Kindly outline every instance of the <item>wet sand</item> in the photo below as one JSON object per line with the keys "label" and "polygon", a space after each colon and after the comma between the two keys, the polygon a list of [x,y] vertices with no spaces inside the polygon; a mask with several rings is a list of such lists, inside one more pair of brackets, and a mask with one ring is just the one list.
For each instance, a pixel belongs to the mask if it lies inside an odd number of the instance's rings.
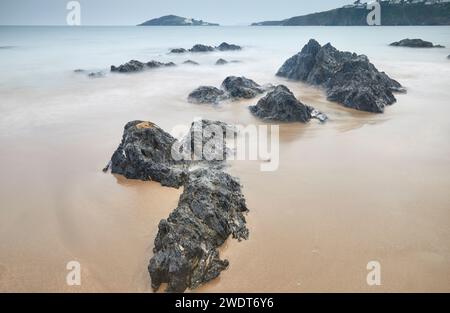
{"label": "wet sand", "polygon": [[[259,172],[259,162],[235,161],[230,164],[229,171],[240,178],[250,211],[248,215],[249,240],[239,243],[230,239],[221,249],[222,256],[229,259],[230,267],[217,279],[193,292],[285,291],[289,292],[340,291],[450,291],[450,177],[449,68],[439,65],[417,68],[380,61],[378,65],[409,88],[408,95],[398,95],[398,102],[379,115],[351,111],[326,100],[322,90],[272,77],[273,68],[248,76],[261,83],[286,83],[302,101],[327,113],[331,120],[323,126],[314,121],[308,124],[285,124],[280,127],[280,167],[277,172]],[[215,107],[187,104],[184,96],[199,84],[219,85],[225,75],[213,71],[189,81],[190,72],[179,69],[85,81],[80,78],[70,87],[2,90],[1,146],[0,163],[0,291],[151,291],[147,268],[159,220],[167,217],[176,206],[181,191],[163,187],[156,183],[126,180],[101,171],[120,141],[124,124],[133,119],[151,120],[168,131],[179,123],[188,124],[197,116],[242,124],[261,123],[249,114],[247,107],[257,100],[228,103]],[[70,287],[65,284],[66,262],[78,260],[82,267],[82,286]],[[382,286],[370,288],[366,283],[366,264],[373,260],[381,262]],[[225,71],[238,73],[238,67],[230,67]],[[158,80],[158,85],[141,83]],[[180,75],[186,80],[180,85]]]}

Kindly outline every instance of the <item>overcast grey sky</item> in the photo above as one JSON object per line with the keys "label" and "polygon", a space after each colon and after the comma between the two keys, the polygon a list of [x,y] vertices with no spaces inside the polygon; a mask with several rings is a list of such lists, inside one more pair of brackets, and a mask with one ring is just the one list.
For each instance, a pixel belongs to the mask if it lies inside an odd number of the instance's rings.
{"label": "overcast grey sky", "polygon": [[[276,20],[335,8],[353,2],[350,0],[79,0],[81,7],[81,25],[135,25],[149,19],[168,14],[172,14],[199,19],[224,25],[237,25],[266,20]],[[65,25],[67,12],[66,5],[69,0],[0,0],[0,25]]]}

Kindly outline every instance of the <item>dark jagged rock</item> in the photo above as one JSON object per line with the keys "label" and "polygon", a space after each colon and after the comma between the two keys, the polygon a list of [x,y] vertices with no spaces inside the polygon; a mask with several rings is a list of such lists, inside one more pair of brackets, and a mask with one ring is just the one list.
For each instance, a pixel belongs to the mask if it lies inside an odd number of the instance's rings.
{"label": "dark jagged rock", "polygon": [[222,42],[217,48],[218,50],[223,51],[233,51],[240,50],[243,48],[239,46],[234,44],[229,44],[225,42]]}
{"label": "dark jagged rock", "polygon": [[261,86],[252,80],[244,77],[229,76],[222,82],[221,89],[210,86],[201,86],[199,87],[189,94],[188,99],[190,102],[197,103],[207,103],[216,104],[221,101],[231,99],[242,99],[240,98],[248,99],[253,98],[273,88],[272,85]]}
{"label": "dark jagged rock", "polygon": [[216,166],[221,162],[225,160],[235,151],[228,147],[227,140],[229,138],[235,139],[237,135],[237,128],[223,122],[201,119],[193,122],[187,135],[181,141],[182,150],[188,148],[189,153],[188,158],[195,161],[207,162],[208,166]]}
{"label": "dark jagged rock", "polygon": [[188,99],[189,102],[194,103],[205,103],[216,104],[222,100],[225,100],[227,97],[224,91],[212,86],[200,86],[189,94]]}
{"label": "dark jagged rock", "polygon": [[411,39],[407,38],[400,41],[391,43],[390,46],[402,47],[421,48],[446,48],[443,46],[439,45],[435,45],[431,42],[422,40],[423,39]]}
{"label": "dark jagged rock", "polygon": [[306,123],[312,118],[317,118],[322,121],[326,121],[326,116],[313,108],[301,103],[287,87],[283,85],[278,85],[275,89],[259,100],[257,105],[249,107],[251,113],[260,118],[266,120],[288,122],[297,122],[295,121]]}
{"label": "dark jagged rock", "polygon": [[182,48],[174,48],[176,49],[171,49],[170,52],[171,53],[179,54],[189,52],[186,49]]}
{"label": "dark jagged rock", "polygon": [[[226,146],[226,139],[228,134],[236,135],[236,130],[229,125],[218,121],[200,120],[192,123],[190,130],[183,140],[179,141],[151,122],[135,121],[127,123],[121,143],[104,171],[110,166],[113,173],[121,174],[128,178],[159,181],[164,185],[175,187],[183,186],[184,190],[179,200],[177,208],[167,218],[160,221],[157,235],[154,242],[153,256],[150,260],[148,268],[153,289],[157,291],[162,283],[168,283],[167,292],[181,292],[188,288],[192,289],[217,277],[229,264],[227,260],[221,260],[217,249],[231,236],[237,240],[247,239],[249,234],[244,214],[248,211],[240,184],[237,179],[222,171],[220,166],[215,165],[216,160],[209,160],[205,155],[209,144]],[[189,147],[189,151],[195,155],[198,147],[201,154],[199,160],[193,158],[175,161],[172,157],[171,151],[176,142],[182,149]],[[225,159],[228,150],[219,148],[219,152]],[[190,169],[190,164],[195,166]]]}
{"label": "dark jagged rock", "polygon": [[256,96],[265,92],[264,88],[252,80],[244,77],[229,76],[224,80],[222,84],[222,88],[234,98],[243,98],[248,99],[256,97]]}
{"label": "dark jagged rock", "polygon": [[214,47],[209,46],[200,44],[196,44],[188,51],[193,52],[209,52],[214,51]]}
{"label": "dark jagged rock", "polygon": [[239,182],[228,174],[214,169],[198,169],[189,173],[184,189],[176,209],[172,212],[167,220],[161,220],[158,227],[158,233],[155,239],[154,255],[151,259],[148,268],[151,277],[153,290],[157,290],[163,282],[168,284],[166,292],[181,292],[188,288],[192,289],[219,276],[220,272],[227,268],[229,264],[227,260],[221,260],[217,248],[222,245],[230,235],[238,240],[247,239],[249,232],[245,225],[246,221],[243,213],[248,211]]}
{"label": "dark jagged rock", "polygon": [[187,60],[182,63],[184,64],[195,65],[199,65],[199,63],[191,60]]}
{"label": "dark jagged rock", "polygon": [[402,86],[383,72],[379,72],[366,56],[348,52],[341,52],[328,43],[322,47],[317,41],[311,39],[308,44],[304,46],[301,52],[287,60],[279,70],[277,76],[285,77],[291,79],[303,81],[313,85],[317,85],[325,87],[327,91],[327,99],[338,102],[347,107],[368,112],[382,113],[385,107],[397,101],[392,92],[404,92]]}
{"label": "dark jagged rock", "polygon": [[142,71],[146,69],[175,66],[176,65],[172,62],[167,63],[163,63],[156,61],[150,61],[146,63],[141,62],[136,60],[132,60],[130,61],[117,67],[113,65],[111,67],[111,72],[128,73],[134,72],[138,72]]}
{"label": "dark jagged rock", "polygon": [[229,62],[221,58],[217,60],[215,64],[216,65],[224,65],[228,63]]}
{"label": "dark jagged rock", "polygon": [[152,180],[160,182],[163,186],[178,187],[182,185],[186,176],[186,168],[181,164],[176,164],[172,158],[171,149],[176,139],[153,123],[141,121],[134,121],[126,124],[122,140],[119,146],[111,158],[111,172],[122,175],[130,179],[138,179],[146,181]]}
{"label": "dark jagged rock", "polygon": [[447,59],[450,59],[450,55],[449,56],[448,54]]}

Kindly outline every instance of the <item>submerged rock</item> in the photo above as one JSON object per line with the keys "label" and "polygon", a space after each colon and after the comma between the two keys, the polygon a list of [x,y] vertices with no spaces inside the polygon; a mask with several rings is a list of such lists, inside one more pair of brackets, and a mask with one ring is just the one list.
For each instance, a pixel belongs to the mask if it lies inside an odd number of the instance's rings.
{"label": "submerged rock", "polygon": [[224,65],[228,63],[229,62],[224,59],[221,58],[217,60],[215,64],[216,65]]}
{"label": "submerged rock", "polygon": [[214,47],[209,46],[200,44],[196,44],[188,51],[193,52],[210,52],[215,50]]}
{"label": "submerged rock", "polygon": [[264,93],[267,90],[252,80],[245,77],[228,76],[223,82],[221,86],[232,98],[241,98],[248,99],[253,98],[260,94]]}
{"label": "submerged rock", "polygon": [[154,254],[149,263],[148,269],[151,277],[152,289],[157,290],[162,283],[167,283],[167,292],[182,292],[188,288],[192,289],[219,276],[220,272],[227,268],[230,263],[226,260],[221,260],[217,248],[222,245],[230,235],[238,240],[247,239],[249,234],[246,224],[244,213],[248,211],[239,182],[228,174],[214,169],[198,169],[189,173],[183,193],[180,197],[177,208],[171,213],[168,219],[161,220],[158,227],[158,233],[155,239]]}
{"label": "submerged rock", "polygon": [[199,63],[191,60],[187,60],[182,63],[184,64],[195,65],[199,65]]}
{"label": "submerged rock", "polygon": [[223,51],[232,51],[241,50],[242,48],[243,47],[233,44],[229,44],[225,42],[222,42],[217,48],[218,50]]}
{"label": "submerged rock", "polygon": [[419,48],[446,48],[443,46],[439,45],[435,45],[431,42],[422,40],[423,39],[412,39],[406,38],[408,39],[399,40],[401,41],[391,43],[390,46],[404,47]]}
{"label": "submerged rock", "polygon": [[228,97],[223,90],[217,88],[212,86],[200,86],[189,94],[188,99],[189,102],[194,103],[199,103],[203,104],[207,103],[212,104],[216,104],[221,101],[227,99]]}
{"label": "submerged rock", "polygon": [[392,92],[404,92],[402,86],[383,72],[379,72],[376,68],[365,55],[358,55],[354,53],[339,51],[330,44],[322,46],[316,41],[311,39],[298,54],[288,59],[278,71],[277,76],[285,77],[291,79],[303,81],[313,85],[317,85],[325,87],[327,91],[327,99],[338,102],[347,107],[368,112],[382,113],[385,107],[397,101]]}
{"label": "submerged rock", "polygon": [[132,60],[130,61],[117,67],[113,65],[111,67],[111,72],[127,73],[143,71],[143,70],[147,69],[163,67],[169,67],[174,66],[176,65],[172,62],[167,63],[163,63],[156,61],[150,61],[146,63],[141,62],[136,60]]}
{"label": "submerged rock", "polygon": [[171,49],[170,52],[171,53],[179,54],[189,52],[186,49],[182,48],[174,48],[176,49]]}
{"label": "submerged rock", "polygon": [[301,103],[287,87],[283,85],[278,85],[275,89],[259,100],[257,105],[249,107],[251,113],[260,118],[266,120],[288,122],[297,122],[295,121],[306,123],[312,118],[317,118],[323,122],[327,119],[326,116],[313,108]]}
{"label": "submerged rock", "polygon": [[101,71],[89,71],[82,69],[76,69],[75,68],[74,73],[81,74],[85,74],[90,78],[100,78],[105,76],[106,75],[105,72]]}

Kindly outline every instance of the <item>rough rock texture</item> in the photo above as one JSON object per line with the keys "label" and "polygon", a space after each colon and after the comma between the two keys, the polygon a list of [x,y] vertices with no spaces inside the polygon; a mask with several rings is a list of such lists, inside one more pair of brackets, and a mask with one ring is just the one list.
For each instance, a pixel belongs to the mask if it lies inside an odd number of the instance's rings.
{"label": "rough rock texture", "polygon": [[143,71],[143,70],[148,69],[162,67],[166,67],[175,66],[175,64],[171,62],[167,63],[163,63],[155,61],[150,61],[146,63],[141,62],[136,60],[132,60],[130,61],[117,67],[113,65],[111,67],[111,72],[127,73]]}
{"label": "rough rock texture", "polygon": [[404,47],[419,48],[444,48],[444,46],[439,45],[435,45],[431,42],[425,41],[421,39],[411,39],[407,38],[400,41],[391,43],[390,46]]}
{"label": "rough rock texture", "polygon": [[226,100],[227,96],[224,91],[215,87],[211,86],[200,86],[189,94],[188,99],[189,102],[194,103],[202,103],[216,104],[220,102],[222,100]]}
{"label": "rough rock texture", "polygon": [[170,53],[177,53],[175,54],[186,53],[187,51],[187,50],[183,48],[174,48],[176,49],[172,49],[171,48]]}
{"label": "rough rock texture", "polygon": [[186,167],[182,164],[175,164],[171,154],[171,149],[176,139],[153,123],[141,121],[133,121],[126,124],[123,135],[122,141],[117,149],[114,153],[111,159],[111,172],[122,175],[130,179],[138,179],[146,181],[151,180],[160,182],[163,186],[178,187],[182,185],[186,176]]}
{"label": "rough rock texture", "polygon": [[198,169],[189,173],[187,181],[184,186],[184,190],[179,200],[178,207],[172,212],[167,220],[161,220],[158,227],[158,233],[155,239],[154,255],[151,259],[148,268],[152,282],[152,289],[157,290],[163,282],[169,284],[166,291],[173,292],[181,292],[188,288],[194,288],[217,277],[229,264],[227,260],[221,260],[217,248],[222,245],[230,235],[239,240],[247,239],[249,234],[243,213],[248,211],[239,182],[228,174],[214,169]]}
{"label": "rough rock texture", "polygon": [[188,51],[193,52],[210,52],[215,50],[214,47],[209,46],[200,44],[196,44]]}
{"label": "rough rock texture", "polygon": [[270,84],[262,86],[250,79],[243,77],[229,76],[222,82],[221,89],[210,86],[201,86],[199,87],[189,94],[188,99],[190,102],[197,103],[205,103],[216,104],[220,102],[220,101],[232,99],[233,100],[242,98],[247,99],[253,98],[273,88]]}
{"label": "rough rock texture", "polygon": [[188,133],[186,135],[181,141],[181,153],[183,153],[183,149],[189,148],[189,158],[198,165],[199,164],[205,163],[209,166],[221,166],[221,162],[226,160],[226,159],[235,152],[227,145],[227,138],[231,138],[235,139],[237,135],[237,130],[235,127],[225,123],[224,122],[201,119],[202,120],[197,120],[192,123]]}
{"label": "rough rock texture", "polygon": [[[193,159],[189,161],[174,161],[171,157],[171,150],[176,139],[151,122],[133,121],[126,124],[121,144],[113,155],[110,164],[113,173],[121,174],[129,178],[160,181],[163,185],[178,187],[182,185],[184,189],[176,208],[167,218],[160,221],[157,235],[154,242],[154,254],[149,263],[148,269],[151,279],[152,286],[156,291],[162,283],[168,283],[167,292],[181,292],[188,288],[194,288],[217,277],[228,265],[228,261],[220,259],[218,249],[230,235],[238,240],[247,239],[249,234],[244,215],[248,211],[240,185],[237,179],[222,171],[222,167],[200,155],[200,160]],[[228,131],[235,137],[236,129],[220,121],[199,120],[193,122],[187,135],[179,142],[181,149],[189,147],[193,154],[200,145],[200,151],[207,150],[207,144],[226,145],[226,138]],[[209,135],[203,134],[207,130],[215,132]],[[219,151],[226,158],[226,149]]]}
{"label": "rough rock texture", "polygon": [[256,97],[256,96],[265,92],[264,88],[252,80],[244,77],[229,76],[224,80],[222,84],[222,88],[234,98],[243,98],[248,99]]}
{"label": "rough rock texture", "polygon": [[450,55],[449,56],[448,54],[447,59],[450,59]]}
{"label": "rough rock texture", "polygon": [[199,63],[192,60],[187,60],[182,63],[184,64],[195,65],[199,65]]}
{"label": "rough rock texture", "polygon": [[234,44],[229,44],[225,42],[222,42],[217,48],[218,50],[223,51],[233,51],[240,50],[243,48],[239,46]]}
{"label": "rough rock texture", "polygon": [[229,62],[224,59],[221,58],[217,60],[215,64],[216,65],[224,65],[228,63]]}
{"label": "rough rock texture", "polygon": [[[326,121],[326,116],[313,108],[305,105],[296,99],[293,93],[284,85],[278,85],[275,89],[259,100],[257,105],[249,107],[250,111],[256,116],[265,120],[288,122],[307,122],[314,117],[322,121]],[[315,111],[313,117],[311,113]]]}
{"label": "rough rock texture", "polygon": [[298,54],[288,59],[278,71],[277,76],[285,77],[291,79],[303,81],[313,85],[317,85],[325,87],[327,91],[327,96],[329,100],[338,102],[347,107],[359,110],[378,113],[382,113],[386,105],[390,105],[397,101],[392,92],[404,92],[402,86],[383,72],[378,71],[365,55],[359,55],[348,52],[341,52],[328,43],[322,47],[317,41],[311,39]]}

